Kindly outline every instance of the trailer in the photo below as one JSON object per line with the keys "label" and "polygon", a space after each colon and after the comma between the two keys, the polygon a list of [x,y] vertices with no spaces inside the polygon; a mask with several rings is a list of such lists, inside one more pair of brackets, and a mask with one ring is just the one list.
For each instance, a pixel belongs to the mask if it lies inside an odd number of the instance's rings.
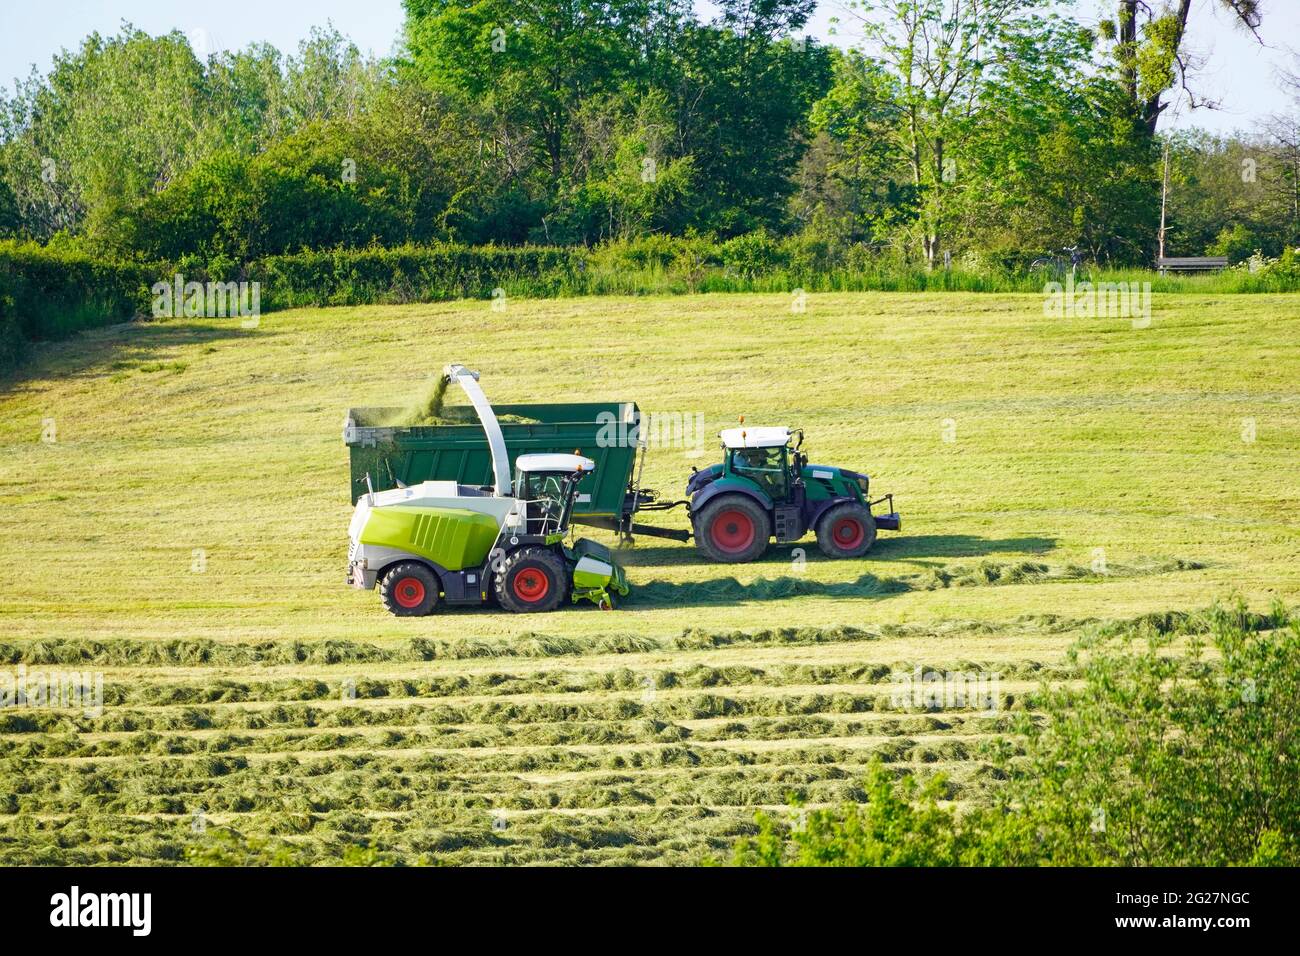
{"label": "trailer", "polygon": [[[638,437],[642,413],[634,401],[596,403],[493,404],[510,462],[525,454],[579,454],[595,461],[595,468],[579,482],[572,515],[572,522],[614,531],[624,539],[636,533],[689,541],[690,531],[647,526],[633,521],[637,512],[668,510],[686,503],[661,501],[657,492],[639,487],[646,446]],[[403,426],[381,424],[399,419],[402,408],[364,405],[348,410],[342,436],[349,451],[352,504],[368,492],[407,487],[427,481],[449,481],[462,485],[486,488],[492,484],[493,462],[488,439],[473,408],[449,405],[441,413],[448,424]]]}

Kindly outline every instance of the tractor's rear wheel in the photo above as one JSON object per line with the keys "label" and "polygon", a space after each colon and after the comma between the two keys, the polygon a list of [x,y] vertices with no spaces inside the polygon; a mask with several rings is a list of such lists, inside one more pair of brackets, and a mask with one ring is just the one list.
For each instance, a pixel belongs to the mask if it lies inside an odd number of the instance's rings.
{"label": "tractor's rear wheel", "polygon": [[743,495],[731,494],[714,499],[703,508],[695,522],[695,537],[697,548],[707,557],[717,562],[738,563],[752,561],[762,556],[767,549],[771,533],[771,520],[766,510],[756,501]]}
{"label": "tractor's rear wheel", "polygon": [[389,569],[382,578],[379,588],[381,600],[390,612],[399,616],[419,616],[431,613],[437,605],[440,589],[440,584],[435,574],[425,565],[415,562],[402,562]]}
{"label": "tractor's rear wheel", "polygon": [[563,602],[568,593],[570,581],[569,569],[563,558],[552,550],[536,547],[526,547],[512,553],[505,558],[494,582],[494,592],[499,605],[513,613],[553,611]]}
{"label": "tractor's rear wheel", "polygon": [[835,558],[853,558],[865,554],[875,542],[877,533],[875,522],[869,510],[865,506],[852,502],[846,502],[829,509],[818,522],[816,531],[819,548],[828,556]]}

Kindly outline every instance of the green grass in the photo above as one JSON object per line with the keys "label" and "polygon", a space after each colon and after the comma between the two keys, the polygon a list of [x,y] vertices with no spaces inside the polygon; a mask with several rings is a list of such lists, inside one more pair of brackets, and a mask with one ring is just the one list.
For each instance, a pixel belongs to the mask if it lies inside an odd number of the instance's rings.
{"label": "green grass", "polygon": [[[336,859],[361,840],[401,859],[437,862],[683,862],[720,852],[753,827],[753,811],[797,793],[813,805],[855,798],[873,755],[900,772],[948,774],[950,800],[982,799],[1006,719],[962,709],[900,714],[889,702],[898,669],[997,670],[1005,710],[1031,707],[1038,679],[1068,680],[1063,650],[1097,623],[1193,610],[1233,593],[1259,608],[1300,595],[1300,297],[1157,295],[1150,329],[1123,320],[1045,319],[1038,295],[814,294],[796,315],[787,294],[513,301],[503,314],[477,302],[268,313],[255,330],[224,319],[113,326],[44,348],[0,393],[0,553],[7,578],[0,599],[3,668],[103,670],[104,714],[16,707],[0,711],[0,862],[179,861],[206,837],[192,829],[193,817],[292,844],[305,861]],[[878,492],[893,491],[905,524],[860,561],[830,562],[809,539],[748,566],[707,565],[690,546],[643,537],[623,558],[635,592],[615,614],[582,607],[534,618],[470,608],[416,620],[389,617],[374,594],[344,588],[348,471],[340,424],[348,406],[415,402],[433,372],[454,360],[479,370],[487,396],[498,402],[636,400],[645,411],[704,413],[709,436],[736,419],[805,428],[812,459],[869,472]],[[715,460],[712,440],[700,457],[677,448],[652,450],[644,483],[676,498],[690,467]],[[57,441],[40,441],[51,418]]]}

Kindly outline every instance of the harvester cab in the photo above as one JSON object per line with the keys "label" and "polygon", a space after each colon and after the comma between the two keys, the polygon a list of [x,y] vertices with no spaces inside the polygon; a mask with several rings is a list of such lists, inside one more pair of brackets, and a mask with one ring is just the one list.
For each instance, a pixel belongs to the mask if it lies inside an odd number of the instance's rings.
{"label": "harvester cab", "polygon": [[361,496],[356,503],[350,529],[348,582],[364,590],[378,586],[383,604],[397,616],[430,614],[441,600],[454,606],[495,602],[509,611],[526,612],[554,610],[566,600],[588,599],[605,609],[613,607],[611,591],[625,596],[629,591],[625,576],[606,547],[583,538],[565,545],[578,483],[596,467],[592,460],[577,454],[525,454],[517,458],[514,481],[510,477],[507,448],[495,414],[478,384],[478,375],[461,365],[448,365],[442,374],[465,391],[481,422],[492,460],[492,486],[470,486],[451,481],[428,481]]}
{"label": "harvester cab", "polygon": [[[721,431],[723,462],[693,473],[686,486],[696,546],[709,559],[726,562],[750,562],[765,553],[772,537],[782,543],[795,541],[814,530],[821,550],[830,557],[857,557],[866,553],[875,542],[878,529],[901,530],[901,518],[893,507],[892,494],[872,501],[869,496],[869,479],[866,475],[833,466],[810,465],[801,451],[803,432],[785,427],[743,427]],[[873,513],[873,507],[886,502],[888,510]]]}

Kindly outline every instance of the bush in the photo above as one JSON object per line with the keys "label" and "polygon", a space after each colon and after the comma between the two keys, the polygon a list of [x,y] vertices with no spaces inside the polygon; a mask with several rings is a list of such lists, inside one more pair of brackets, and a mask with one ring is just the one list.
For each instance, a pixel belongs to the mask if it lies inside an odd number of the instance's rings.
{"label": "bush", "polygon": [[261,282],[263,308],[272,309],[306,306],[432,301],[460,298],[490,298],[499,287],[511,295],[552,296],[574,291],[584,262],[583,250],[554,247],[471,247],[452,244],[308,252],[267,258],[248,265],[241,278]]}
{"label": "bush", "polygon": [[34,341],[63,338],[83,329],[125,321],[149,311],[149,287],[166,273],[164,269],[143,264],[105,262],[79,252],[9,241],[0,243],[0,283],[6,302],[4,312],[13,318],[23,336]]}
{"label": "bush", "polygon": [[4,272],[0,270],[0,374],[9,371],[21,361],[24,351],[24,342],[19,325],[14,314],[15,303],[10,290],[12,280]]}
{"label": "bush", "polygon": [[1083,682],[1079,688],[1043,691],[1044,723],[1023,718],[1026,758],[1003,757],[998,768],[1008,779],[994,805],[958,813],[936,804],[944,783],[937,777],[918,793],[910,777],[896,783],[877,765],[868,774],[866,803],[808,813],[800,826],[786,827],[760,813],[758,838],[739,843],[734,860],[741,865],[1296,865],[1300,859],[1300,673],[1300,624],[1281,606],[1264,618],[1239,607],[1210,610],[1192,625],[1167,628],[1148,622],[1115,633],[1103,632],[1071,652]]}
{"label": "bush", "polygon": [[1226,256],[1233,265],[1238,264],[1248,259],[1260,245],[1258,237],[1246,227],[1240,223],[1228,228],[1221,230],[1214,242],[1208,247],[1207,254],[1214,256]]}
{"label": "bush", "polygon": [[777,240],[762,229],[734,237],[721,244],[717,252],[719,258],[724,265],[744,278],[752,278],[779,270],[789,265],[788,253]]}

